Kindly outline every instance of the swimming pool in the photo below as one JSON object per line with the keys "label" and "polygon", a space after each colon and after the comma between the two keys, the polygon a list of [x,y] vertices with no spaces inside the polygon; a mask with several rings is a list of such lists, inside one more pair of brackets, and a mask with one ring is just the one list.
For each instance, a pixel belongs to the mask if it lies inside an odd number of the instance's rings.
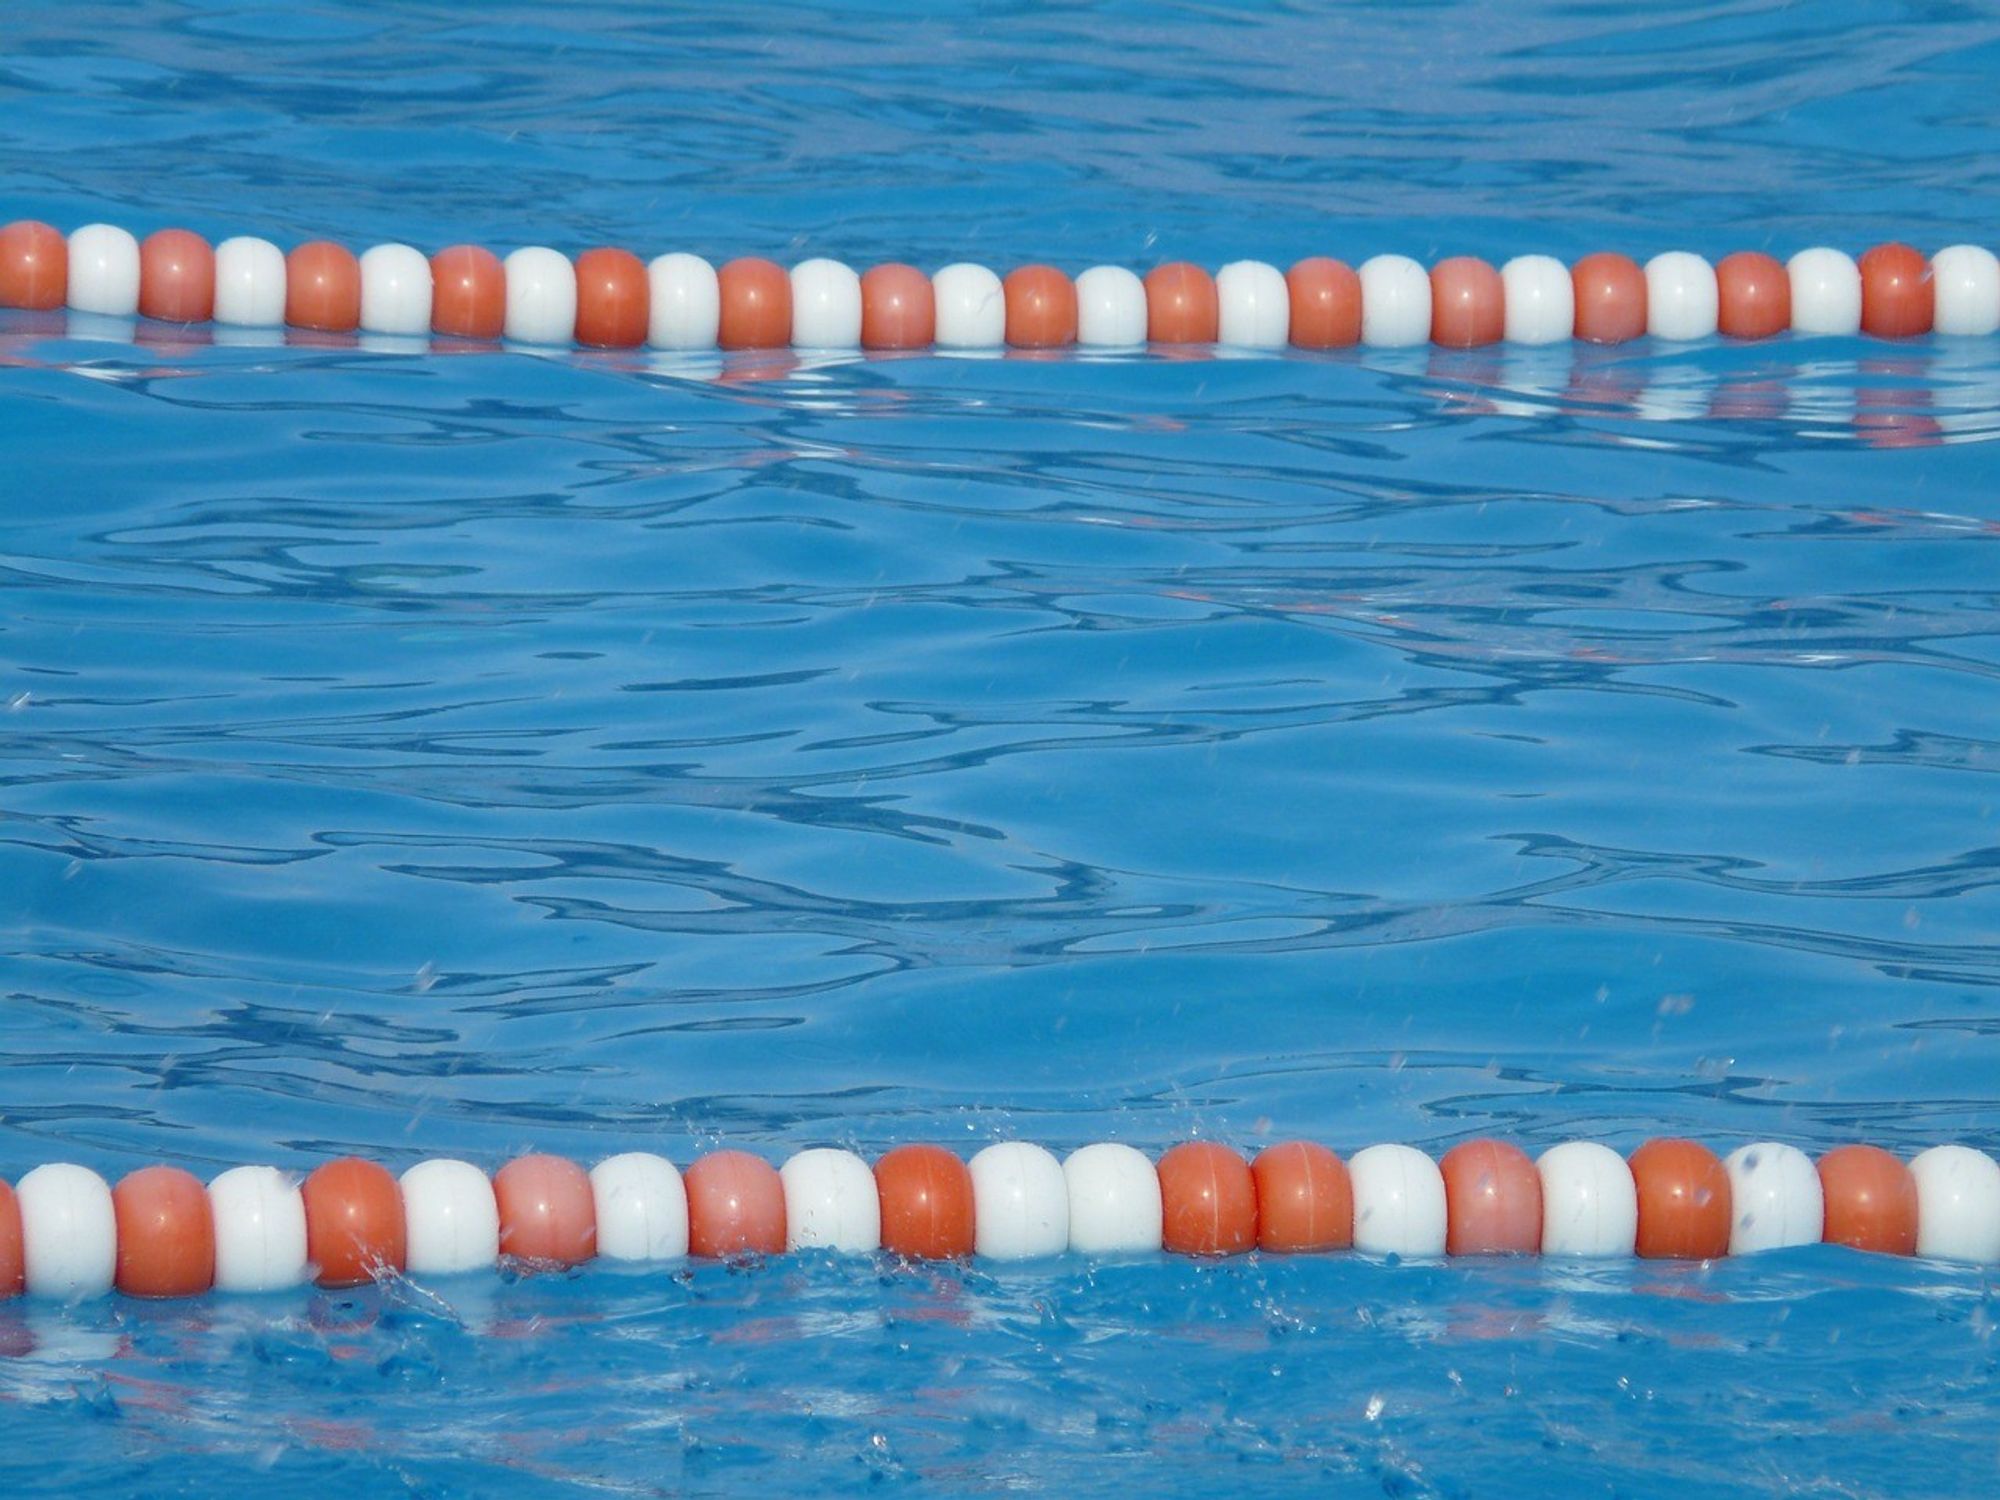
{"label": "swimming pool", "polygon": [[[1826,340],[1271,356],[676,360],[117,337],[0,315],[6,571],[2,1176],[60,1158],[98,1169],[467,1157],[848,1145],[1224,1141],[1607,1141],[1996,1146],[1992,552],[2000,340]],[[7,22],[0,214],[302,240],[594,244],[918,264],[1413,257],[1991,242],[1999,24],[1953,8],[1717,6],[1678,22],[1590,6],[1078,11],[752,8],[724,22],[603,9],[88,4]],[[1050,1489],[1401,1495],[1983,1492],[1996,1469],[1993,1312],[1981,1270],[1811,1247],[1704,1266],[1244,1257],[905,1268],[872,1258],[393,1283],[357,1292],[0,1306],[0,1476],[20,1491],[378,1494]]]}

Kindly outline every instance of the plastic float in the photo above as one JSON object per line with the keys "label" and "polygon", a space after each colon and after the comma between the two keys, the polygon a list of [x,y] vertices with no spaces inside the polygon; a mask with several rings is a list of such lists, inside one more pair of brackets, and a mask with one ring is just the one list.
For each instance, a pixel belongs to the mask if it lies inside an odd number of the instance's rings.
{"label": "plastic float", "polygon": [[206,1184],[175,1166],[144,1166],[111,1185],[85,1166],[41,1165],[0,1190],[0,1294],[79,1299],[115,1290],[148,1299],[299,1286],[352,1287],[398,1273],[427,1278],[495,1268],[566,1269],[597,1258],[633,1262],[765,1256],[808,1250],[934,1260],[1024,1261],[1071,1253],[1099,1256],[1165,1252],[1200,1257],[1341,1252],[1414,1259],[1507,1255],[1700,1261],[1825,1241],[1868,1252],[2000,1264],[2000,1163],[1964,1145],[1934,1146],[1909,1163],[1870,1145],[1839,1146],[1814,1162],[1789,1144],[1755,1142],[1721,1158],[1690,1139],[1651,1139],[1626,1158],[1590,1141],[1559,1144],[1534,1161],[1512,1144],[1484,1139],[1459,1144],[1437,1161],[1406,1144],[1370,1145],[1345,1162],[1322,1145],[1297,1141],[1268,1146],[1253,1160],[1217,1141],[1183,1142],[1155,1161],[1125,1143],[1088,1144],[1062,1161],[1033,1143],[990,1144],[968,1162],[939,1145],[899,1145],[871,1165],[847,1150],[809,1148],[776,1168],[755,1153],[719,1149],[681,1171],[644,1151],[615,1155],[588,1171],[564,1157],[530,1153],[488,1175],[466,1161],[428,1158],[397,1176],[353,1156],[324,1163],[301,1180],[270,1166],[233,1167]]}
{"label": "plastic float", "polygon": [[284,251],[263,238],[235,237],[213,246],[185,229],[162,229],[144,238],[101,222],[64,235],[48,224],[23,219],[0,227],[0,307],[237,326],[610,349],[1030,350],[1219,344],[1247,349],[1442,346],[1722,338],[1750,340],[1792,335],[1978,336],[2000,331],[2000,260],[1984,246],[1957,244],[1928,257],[1904,243],[1879,244],[1856,259],[1833,247],[1806,248],[1783,263],[1763,251],[1739,251],[1717,262],[1676,250],[1640,263],[1619,253],[1590,253],[1570,265],[1545,255],[1521,255],[1501,265],[1455,255],[1427,269],[1406,255],[1378,254],[1355,267],[1321,256],[1300,260],[1287,271],[1246,259],[1210,271],[1187,262],[1163,263],[1141,277],[1122,267],[1094,266],[1074,278],[1049,265],[1023,265],[1002,276],[985,266],[955,262],[930,275],[903,263],[880,264],[861,274],[834,259],[809,258],[788,270],[767,259],[739,258],[718,267],[690,253],[665,253],[646,263],[624,248],[592,248],[572,259],[549,247],[522,247],[501,258],[478,246],[456,245],[429,256],[405,244],[378,244],[360,255],[326,240]]}

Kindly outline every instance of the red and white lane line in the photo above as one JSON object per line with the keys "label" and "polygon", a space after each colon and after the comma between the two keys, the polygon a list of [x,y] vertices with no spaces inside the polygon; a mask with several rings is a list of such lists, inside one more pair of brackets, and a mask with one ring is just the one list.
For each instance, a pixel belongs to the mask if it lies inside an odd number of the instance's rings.
{"label": "red and white lane line", "polygon": [[1288,269],[1245,259],[1211,272],[1188,262],[1160,264],[1141,277],[1124,267],[1094,266],[1073,278],[1050,265],[1022,265],[1003,276],[986,266],[956,262],[929,275],[905,263],[880,264],[861,273],[835,260],[814,257],[789,268],[752,256],[721,265],[678,251],[645,262],[629,250],[600,246],[571,258],[546,246],[518,248],[503,258],[482,247],[458,244],[428,256],[407,244],[379,244],[360,254],[325,240],[284,251],[264,238],[234,237],[214,246],[186,229],[162,229],[141,240],[116,225],[87,224],[66,236],[46,223],[21,219],[0,228],[0,306],[198,323],[614,349],[990,350],[1212,345],[1257,349],[1626,342],[1646,335],[1665,341],[1793,335],[1980,336],[2000,331],[2000,260],[1985,246],[1956,244],[1927,257],[1905,243],[1879,244],[1856,259],[1833,247],[1804,248],[1784,263],[1761,251],[1738,251],[1716,263],[1676,250],[1641,263],[1619,253],[1590,253],[1570,265],[1545,255],[1521,255],[1498,267],[1472,256],[1452,256],[1427,269],[1406,255],[1378,254],[1356,266],[1314,255]]}
{"label": "red and white lane line", "polygon": [[490,1174],[459,1159],[423,1159],[400,1175],[353,1156],[324,1163],[302,1179],[270,1166],[234,1167],[206,1183],[171,1165],[138,1168],[112,1186],[84,1165],[45,1164],[0,1187],[0,1294],[79,1299],[115,1290],[145,1298],[361,1284],[386,1275],[438,1276],[511,1265],[531,1269],[571,1267],[596,1258],[652,1262],[780,1254],[811,1249],[933,1260],[1025,1261],[1068,1253],[1098,1256],[1166,1251],[1195,1256],[1344,1252],[1418,1259],[1496,1255],[1703,1260],[1825,1241],[1871,1252],[2000,1264],[2000,1163],[1964,1145],[1934,1146],[1908,1163],[1871,1145],[1840,1146],[1813,1162],[1792,1145],[1746,1144],[1722,1158],[1690,1139],[1651,1139],[1626,1158],[1599,1143],[1570,1141],[1531,1159],[1516,1146],[1485,1138],[1457,1145],[1438,1160],[1404,1144],[1371,1145],[1344,1161],[1324,1146],[1300,1140],[1266,1147],[1253,1160],[1216,1141],[1183,1142],[1155,1161],[1126,1143],[1092,1143],[1060,1160],[1033,1143],[998,1142],[967,1160],[938,1145],[901,1145],[871,1164],[846,1149],[805,1149],[777,1168],[755,1153],[719,1149],[681,1171],[655,1153],[621,1153],[586,1169],[558,1155],[523,1155]]}

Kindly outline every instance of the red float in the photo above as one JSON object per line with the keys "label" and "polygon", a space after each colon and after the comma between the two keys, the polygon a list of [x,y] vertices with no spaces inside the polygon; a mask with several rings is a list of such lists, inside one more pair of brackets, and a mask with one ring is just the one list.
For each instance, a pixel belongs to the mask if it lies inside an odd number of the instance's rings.
{"label": "red float", "polygon": [[1240,1154],[1215,1142],[1187,1142],[1170,1149],[1157,1164],[1163,1208],[1163,1247],[1170,1252],[1204,1256],[1222,1256],[1247,1252],[1258,1242],[1258,1194],[1252,1169]]}
{"label": "red float", "polygon": [[1890,243],[1871,248],[1858,259],[1862,285],[1862,332],[1881,338],[1902,338],[1928,333],[1934,324],[1934,282],[1930,263],[1921,253],[1906,244]]}
{"label": "red float", "polygon": [[767,259],[741,258],[724,265],[718,272],[719,316],[717,343],[724,350],[785,348],[790,346],[792,333],[792,304],[790,279],[785,270]]}
{"label": "red float", "polygon": [[1063,347],[1076,343],[1078,328],[1078,300],[1074,283],[1060,271],[1047,265],[1031,265],[1015,269],[1003,280],[1006,308],[1006,342],[1013,347],[1037,349]]}
{"label": "red float", "polygon": [[1635,339],[1646,333],[1648,306],[1647,283],[1643,269],[1629,257],[1614,253],[1603,252],[1587,255],[1575,263],[1571,270],[1575,301],[1574,337],[1587,342],[1613,344]]}
{"label": "red float", "polygon": [[721,1258],[749,1254],[780,1254],[786,1246],[786,1215],[782,1182],[776,1169],[759,1157],[740,1151],[722,1150],[697,1159],[684,1176],[689,1218],[689,1253],[698,1257]]}
{"label": "red float", "polygon": [[0,1179],[0,1301],[21,1294],[25,1283],[25,1261],[22,1226],[18,1200],[11,1186]]}
{"label": "red float", "polygon": [[295,248],[286,260],[286,324],[296,328],[332,332],[351,332],[359,326],[361,281],[358,259],[344,247],[327,241],[313,241]]}
{"label": "red float", "polygon": [[138,311],[142,316],[161,321],[189,324],[209,321],[213,316],[215,285],[215,257],[212,249],[202,237],[182,229],[165,229],[148,236],[140,245],[140,287]]}
{"label": "red float", "polygon": [[1460,256],[1440,261],[1432,270],[1432,342],[1444,347],[1471,348],[1500,342],[1505,330],[1505,299],[1501,274],[1488,263],[1475,257]]}
{"label": "red float", "polygon": [[308,1176],[302,1186],[307,1225],[307,1257],[316,1268],[318,1284],[329,1289],[361,1285],[387,1273],[400,1273],[406,1266],[406,1225],[397,1180],[382,1166],[350,1156],[325,1163]]}
{"label": "red float", "polygon": [[63,306],[67,295],[68,271],[68,248],[66,238],[52,226],[38,221],[20,220],[0,227],[0,306],[33,310],[50,310]]}
{"label": "red float", "polygon": [[1345,1165],[1329,1148],[1310,1142],[1296,1141],[1270,1146],[1258,1154],[1252,1165],[1256,1201],[1257,1241],[1260,1250],[1273,1253],[1310,1253],[1349,1248],[1352,1244],[1353,1200],[1351,1180]]}
{"label": "red float", "polygon": [[589,1176],[577,1163],[558,1156],[531,1153],[509,1162],[494,1175],[493,1186],[499,1221],[499,1249],[502,1255],[537,1263],[567,1267],[592,1259],[596,1253],[596,1218],[594,1194]]}
{"label": "red float", "polygon": [[875,1164],[874,1171],[880,1203],[881,1243],[886,1251],[914,1259],[953,1259],[971,1255],[975,1244],[975,1209],[972,1179],[967,1165],[954,1153],[935,1145],[908,1145],[892,1149]]}
{"label": "red float", "polygon": [[1173,262],[1156,267],[1144,277],[1148,308],[1148,337],[1151,342],[1171,344],[1215,343],[1219,328],[1219,298],[1213,277],[1205,269],[1188,262]]}
{"label": "red float", "polygon": [[584,252],[575,261],[577,296],[575,339],[580,346],[602,348],[635,348],[647,341],[650,313],[650,287],[646,266],[632,252],[615,248],[597,248]]}
{"label": "red float", "polygon": [[1787,266],[1768,254],[1744,251],[1731,254],[1716,265],[1718,297],[1718,332],[1727,337],[1752,340],[1772,337],[1789,330],[1791,322],[1791,280]]}
{"label": "red float", "polygon": [[1537,1253],[1540,1249],[1543,1220],[1542,1183],[1536,1164],[1519,1148],[1502,1142],[1483,1139],[1463,1143],[1446,1153],[1439,1164],[1447,1196],[1447,1254],[1457,1256]]}
{"label": "red float", "polygon": [[1825,1212],[1823,1241],[1866,1251],[1907,1256],[1916,1253],[1919,1203],[1916,1181],[1906,1164],[1890,1153],[1872,1146],[1856,1144],[1830,1150],[1818,1162]]}
{"label": "red float", "polygon": [[1718,1157],[1694,1141],[1680,1139],[1657,1139],[1646,1142],[1628,1159],[1638,1196],[1638,1220],[1635,1253],[1642,1258],[1709,1259],[1727,1255],[1730,1235],[1731,1192],[1726,1168]]}
{"label": "red float", "polygon": [[430,260],[433,282],[432,331],[445,336],[497,341],[504,332],[506,305],[506,281],[503,261],[486,248],[473,245],[456,245],[440,251]]}
{"label": "red float", "polygon": [[1359,342],[1362,324],[1362,292],[1358,273],[1344,262],[1324,257],[1310,257],[1297,262],[1286,275],[1290,297],[1290,342],[1298,348],[1317,349],[1349,347]]}
{"label": "red float", "polygon": [[146,1298],[170,1298],[196,1295],[210,1289],[214,1281],[215,1237],[211,1207],[203,1184],[189,1172],[169,1166],[150,1166],[127,1174],[113,1190],[117,1243],[115,1285],[126,1294]]}
{"label": "red float", "polygon": [[930,279],[913,266],[897,263],[874,266],[860,277],[863,305],[861,344],[867,350],[900,350],[929,348],[935,337],[935,293]]}

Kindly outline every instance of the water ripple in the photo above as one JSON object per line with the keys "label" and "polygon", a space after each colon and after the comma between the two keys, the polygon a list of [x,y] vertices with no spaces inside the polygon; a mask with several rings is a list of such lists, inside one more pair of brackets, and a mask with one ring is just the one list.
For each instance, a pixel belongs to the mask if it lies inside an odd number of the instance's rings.
{"label": "water ripple", "polygon": [[[505,1154],[944,1141],[1410,1140],[1702,1137],[2000,1146],[2000,801],[1992,794],[2000,353],[1991,339],[1049,358],[581,355],[0,312],[0,1053],[0,1173],[59,1156],[97,1166]],[[1964,5],[1716,3],[1682,14],[1577,4],[992,7],[932,14],[754,4],[715,20],[638,8],[87,1],[12,15],[0,71],[0,214],[351,240],[985,261],[1549,253],[1984,240],[2000,199],[1990,98],[2000,25]],[[1992,1292],[1974,1271],[1816,1249],[1711,1266],[1377,1265],[1355,1258],[919,1269],[870,1260],[413,1283],[273,1303],[0,1305],[0,1489],[350,1494],[880,1488],[1395,1494],[1960,1491],[1991,1466]]]}

